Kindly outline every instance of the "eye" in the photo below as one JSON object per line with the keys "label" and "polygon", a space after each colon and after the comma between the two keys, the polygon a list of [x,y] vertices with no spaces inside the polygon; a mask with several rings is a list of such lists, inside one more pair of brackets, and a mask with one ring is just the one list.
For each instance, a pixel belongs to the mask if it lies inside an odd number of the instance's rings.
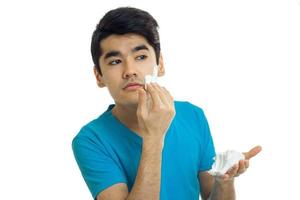
{"label": "eye", "polygon": [[145,55],[139,55],[141,56],[137,56],[136,59],[139,60],[144,60],[148,57]]}
{"label": "eye", "polygon": [[108,63],[110,65],[116,65],[122,62],[120,61],[122,60],[113,60]]}

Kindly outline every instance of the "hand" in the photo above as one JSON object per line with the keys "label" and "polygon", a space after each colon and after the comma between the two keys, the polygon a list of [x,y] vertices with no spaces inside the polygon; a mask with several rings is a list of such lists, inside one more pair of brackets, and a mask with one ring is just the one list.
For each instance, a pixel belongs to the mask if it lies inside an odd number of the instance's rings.
{"label": "hand", "polygon": [[257,146],[253,148],[250,151],[246,152],[243,153],[245,157],[245,159],[244,160],[240,160],[238,164],[235,165],[225,173],[225,175],[218,177],[217,180],[220,181],[227,182],[225,181],[231,180],[235,177],[237,177],[241,174],[242,174],[246,171],[249,166],[249,160],[253,157],[257,155],[262,149],[261,146]]}
{"label": "hand", "polygon": [[[170,94],[165,88],[160,86],[156,83],[147,84],[147,92],[143,89],[140,89],[138,94],[139,98],[138,106],[137,111],[137,115],[139,126],[142,132],[143,139],[150,139],[154,138],[163,139],[175,115],[174,100]],[[147,100],[147,94],[148,93],[149,97]]]}

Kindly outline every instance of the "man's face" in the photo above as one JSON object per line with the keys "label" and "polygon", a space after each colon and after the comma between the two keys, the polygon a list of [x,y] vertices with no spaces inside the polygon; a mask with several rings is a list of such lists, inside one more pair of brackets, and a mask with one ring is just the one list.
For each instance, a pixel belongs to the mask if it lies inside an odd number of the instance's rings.
{"label": "man's face", "polygon": [[[142,36],[135,34],[126,34],[122,35],[111,35],[100,42],[102,53],[99,62],[101,68],[102,76],[95,71],[96,78],[102,85],[107,87],[116,104],[127,105],[137,105],[138,99],[138,95],[137,91],[143,87],[145,75],[152,74],[154,66],[156,65],[156,59],[154,50],[152,46],[148,44],[147,40]],[[162,58],[160,61],[159,76],[163,75],[163,69]],[[130,83],[137,83],[142,84],[139,86],[125,87]]]}

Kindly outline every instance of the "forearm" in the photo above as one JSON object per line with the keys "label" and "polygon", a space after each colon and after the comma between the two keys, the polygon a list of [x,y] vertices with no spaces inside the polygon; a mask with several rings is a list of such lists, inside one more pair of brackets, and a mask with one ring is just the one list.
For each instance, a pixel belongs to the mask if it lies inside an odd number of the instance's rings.
{"label": "forearm", "polygon": [[158,200],[160,196],[161,169],[162,151],[163,147],[162,143],[162,139],[158,138],[158,139],[145,140],[145,138],[143,142],[142,152],[139,166],[135,182],[132,189],[127,198],[127,200],[138,200],[142,199],[153,200]]}
{"label": "forearm", "polygon": [[229,181],[224,183],[218,182],[216,179],[214,182],[212,190],[210,195],[209,200],[234,200],[236,199],[235,195],[234,180],[235,179],[233,179]]}

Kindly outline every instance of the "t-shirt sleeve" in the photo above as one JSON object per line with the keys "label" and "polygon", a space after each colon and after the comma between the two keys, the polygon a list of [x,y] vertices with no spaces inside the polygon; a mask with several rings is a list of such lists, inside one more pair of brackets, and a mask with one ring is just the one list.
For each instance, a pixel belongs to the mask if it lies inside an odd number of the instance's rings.
{"label": "t-shirt sleeve", "polygon": [[202,109],[194,105],[193,106],[194,110],[199,120],[199,127],[200,131],[199,131],[201,142],[200,155],[200,159],[198,171],[206,171],[211,169],[214,162],[214,158],[216,154],[213,139],[210,130],[208,122],[204,112]]}
{"label": "t-shirt sleeve", "polygon": [[76,136],[72,142],[72,147],[75,158],[84,179],[94,199],[96,199],[97,195],[102,191],[107,188],[117,183],[127,183],[125,176],[120,168],[112,158],[110,157],[105,148],[101,143],[97,143],[89,138],[85,136]]}

